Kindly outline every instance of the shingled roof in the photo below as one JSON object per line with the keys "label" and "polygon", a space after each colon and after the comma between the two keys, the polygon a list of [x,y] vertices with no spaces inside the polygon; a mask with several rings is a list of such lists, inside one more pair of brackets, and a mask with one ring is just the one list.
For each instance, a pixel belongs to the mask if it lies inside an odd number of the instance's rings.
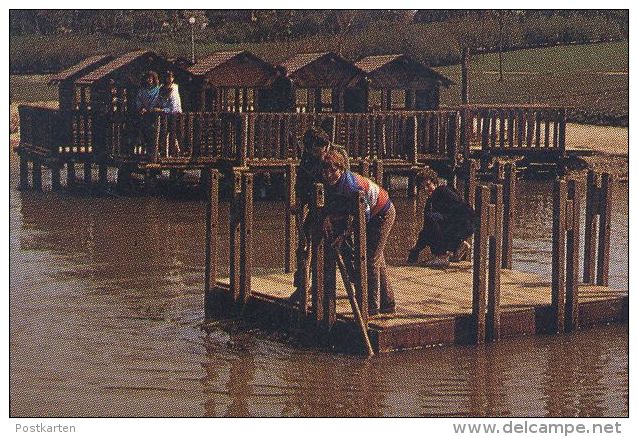
{"label": "shingled roof", "polygon": [[358,61],[355,65],[367,74],[372,73],[398,60],[403,60],[421,68],[425,72],[434,79],[441,82],[444,86],[448,87],[454,83],[451,79],[431,68],[419,62],[404,54],[394,54],[390,55],[375,55],[366,57]]}
{"label": "shingled roof", "polygon": [[322,57],[326,55],[330,54],[330,52],[322,52],[320,53],[310,53],[298,54],[290,58],[281,64],[281,65],[285,67],[289,75],[308,65]]}
{"label": "shingled roof", "polygon": [[52,76],[49,82],[49,85],[73,78],[75,76],[86,74],[89,70],[98,68],[114,59],[113,55],[106,55],[102,54],[89,57],[74,65]]}
{"label": "shingled roof", "polygon": [[152,51],[145,50],[136,51],[130,52],[116,58],[108,63],[80,78],[77,82],[79,84],[90,84],[100,80],[109,74],[118,69],[139,58],[140,57],[148,54],[155,55]]}
{"label": "shingled roof", "polygon": [[210,55],[203,59],[198,61],[188,69],[192,74],[197,75],[203,75],[215,68],[244,53],[248,53],[245,51],[226,51],[224,52],[217,52]]}

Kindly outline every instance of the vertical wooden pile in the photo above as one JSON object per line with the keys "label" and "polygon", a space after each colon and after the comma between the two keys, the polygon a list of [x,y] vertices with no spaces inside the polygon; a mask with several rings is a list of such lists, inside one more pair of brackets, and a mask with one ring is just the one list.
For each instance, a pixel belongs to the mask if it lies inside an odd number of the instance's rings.
{"label": "vertical wooden pile", "polygon": [[580,220],[580,188],[578,183],[573,180],[566,181],[558,178],[554,183],[553,191],[552,282],[551,301],[553,325],[552,330],[557,333],[578,329],[578,287]]}
{"label": "vertical wooden pile", "polygon": [[[216,283],[217,254],[218,238],[218,218],[219,196],[219,171],[210,168],[205,171],[207,171],[207,179],[208,185],[207,194],[206,217],[205,224],[206,228],[205,237],[206,241],[205,252],[205,269],[204,292],[204,306],[206,310],[213,305],[213,295],[212,293]],[[219,311],[219,309],[214,310]]]}
{"label": "vertical wooden pile", "polygon": [[514,205],[516,194],[516,165],[513,163],[504,163],[500,161],[496,161],[493,171],[494,182],[503,185],[503,230],[502,253],[502,268],[508,269],[512,269],[513,222],[514,210]]}
{"label": "vertical wooden pile", "polygon": [[239,310],[247,303],[251,293],[251,278],[253,253],[252,248],[253,206],[253,175],[249,173],[242,173],[234,170],[230,212],[230,290],[232,302]]}
{"label": "vertical wooden pile", "polygon": [[500,339],[500,275],[502,251],[503,197],[503,187],[499,184],[490,184],[490,186],[481,185],[476,188],[475,208],[479,217],[479,224],[474,235],[472,316],[474,324],[475,336],[474,340],[477,344]]}
{"label": "vertical wooden pile", "polygon": [[613,191],[614,182],[611,174],[607,173],[600,175],[592,170],[589,170],[587,178],[586,207],[585,218],[583,282],[600,285],[608,285],[609,276],[610,248],[610,234]]}

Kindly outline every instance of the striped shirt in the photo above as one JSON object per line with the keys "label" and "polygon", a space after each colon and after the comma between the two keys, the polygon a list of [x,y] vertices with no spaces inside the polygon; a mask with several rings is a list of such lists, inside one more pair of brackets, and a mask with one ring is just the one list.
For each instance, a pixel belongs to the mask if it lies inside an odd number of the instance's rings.
{"label": "striped shirt", "polygon": [[[352,200],[359,192],[363,192],[366,206],[366,220],[368,221],[372,217],[385,212],[389,209],[392,203],[389,197],[388,192],[371,180],[356,173],[346,170],[334,186],[328,188],[328,195],[333,193],[337,196],[342,196]],[[346,208],[337,208],[341,210]]]}

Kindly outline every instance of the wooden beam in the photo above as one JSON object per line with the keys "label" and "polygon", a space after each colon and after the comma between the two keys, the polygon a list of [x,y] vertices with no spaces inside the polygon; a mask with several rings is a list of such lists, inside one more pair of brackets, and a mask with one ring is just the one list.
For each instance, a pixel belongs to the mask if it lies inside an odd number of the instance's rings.
{"label": "wooden beam", "polygon": [[569,332],[577,330],[579,325],[578,316],[579,309],[578,304],[579,261],[580,227],[580,184],[574,180],[569,180],[567,184],[567,198],[571,200],[571,224],[566,236],[566,274],[565,297],[565,330]]}
{"label": "wooden beam", "polygon": [[583,283],[594,283],[595,279],[596,257],[595,259],[597,227],[598,191],[597,187],[598,183],[598,176],[593,170],[589,170],[587,174],[586,200],[585,217],[584,248]]}
{"label": "wooden beam", "polygon": [[613,176],[609,173],[603,173],[601,179],[601,183],[599,207],[599,216],[600,214],[599,225],[597,266],[597,275],[596,284],[607,286],[609,281],[610,247],[610,234],[612,213],[613,193]]}
{"label": "wooden beam", "polygon": [[247,303],[252,293],[251,284],[253,257],[253,177],[252,173],[243,173],[241,187],[242,191],[241,198],[241,237],[240,260],[240,300],[243,306]]}
{"label": "wooden beam", "polygon": [[506,163],[504,167],[503,196],[503,228],[502,251],[502,268],[508,269],[512,269],[512,255],[513,239],[514,217],[516,193],[516,165],[512,163]]}
{"label": "wooden beam", "polygon": [[[312,234],[312,307],[312,311],[314,322],[318,325],[322,324],[324,309],[324,247],[325,241],[323,237],[323,231],[322,226],[313,223]],[[316,218],[320,217],[325,201],[323,184],[317,183],[314,186],[314,195],[311,208],[310,216]]]}
{"label": "wooden beam", "polygon": [[208,300],[216,282],[217,254],[218,238],[219,240],[218,232],[219,188],[219,172],[209,167],[206,171],[208,175],[207,203],[206,207],[205,228],[206,235],[205,260],[205,283],[204,287],[205,299]]}
{"label": "wooden beam", "polygon": [[486,275],[487,253],[489,237],[489,206],[490,192],[488,187],[479,185],[476,189],[476,209],[479,216],[479,225],[474,234],[473,275],[472,315],[475,343],[480,344],[484,343],[486,332],[486,298],[487,286]]}
{"label": "wooden beam", "polygon": [[234,303],[238,303],[241,297],[240,282],[241,234],[241,185],[242,183],[241,172],[235,170],[232,174],[232,186],[230,208],[230,216],[229,220],[230,228],[230,232],[229,236],[230,242],[229,246],[230,252],[229,266],[230,270],[229,276],[231,297]]}
{"label": "wooden beam", "polygon": [[559,333],[564,332],[565,310],[565,205],[567,197],[566,184],[564,180],[557,179],[554,183],[553,190],[553,216],[552,239],[552,283],[551,300],[552,312],[554,323],[554,332]]}
{"label": "wooden beam", "polygon": [[494,221],[489,227],[494,230],[489,239],[487,304],[486,337],[486,341],[498,341],[501,337],[501,327],[500,323],[501,315],[500,300],[501,290],[501,277],[500,273],[502,265],[502,242],[503,220],[502,216],[503,212],[503,187],[499,184],[495,184],[491,186],[491,197],[490,202],[494,207],[495,212]]}

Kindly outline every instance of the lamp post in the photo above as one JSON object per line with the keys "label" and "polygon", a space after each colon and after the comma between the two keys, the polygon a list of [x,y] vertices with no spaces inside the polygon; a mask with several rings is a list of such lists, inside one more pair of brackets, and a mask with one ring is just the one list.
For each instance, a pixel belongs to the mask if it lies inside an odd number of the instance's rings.
{"label": "lamp post", "polygon": [[191,26],[191,61],[194,65],[195,61],[195,50],[194,31],[196,19],[192,16],[188,20]]}

